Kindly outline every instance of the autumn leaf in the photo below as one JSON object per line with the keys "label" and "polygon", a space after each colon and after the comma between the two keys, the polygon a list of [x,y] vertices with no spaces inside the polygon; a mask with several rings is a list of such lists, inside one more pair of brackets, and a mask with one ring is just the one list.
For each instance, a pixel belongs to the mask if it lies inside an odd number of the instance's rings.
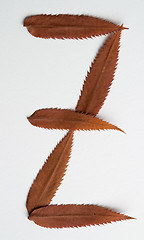
{"label": "autumn leaf", "polygon": [[60,38],[58,39],[73,38],[78,39],[85,38],[89,38],[95,36],[97,36],[107,34],[116,31],[120,29],[120,26],[108,21],[98,18],[82,15],[76,15],[60,14],[58,15],[36,15],[25,18],[24,22],[24,26],[28,29],[29,33],[36,37],[45,38]]}
{"label": "autumn leaf", "polygon": [[29,215],[29,220],[33,221],[37,224],[43,227],[51,228],[78,227],[94,225],[105,224],[113,222],[125,220],[129,219],[133,219],[131,217],[115,212],[106,208],[95,205],[81,205],[69,204],[67,205],[51,205],[36,209]]}
{"label": "autumn leaf", "polygon": [[90,114],[97,115],[103,104],[109,92],[109,90],[113,80],[114,80],[114,76],[117,64],[120,42],[121,31],[119,31],[109,36],[104,45],[103,45],[91,66],[90,71],[88,73],[85,81],[83,87],[76,109],[77,111],[87,113],[85,114]]}
{"label": "autumn leaf", "polygon": [[50,204],[51,200],[52,199],[60,184],[64,176],[67,167],[68,161],[70,157],[72,144],[73,134],[72,130],[68,132],[68,133],[55,148],[39,172],[30,189],[28,195],[26,205],[27,209],[29,213],[34,209],[40,207]]}
{"label": "autumn leaf", "polygon": [[113,129],[122,131],[122,130],[115,126],[107,122],[95,117],[70,110],[66,109],[60,109],[54,108],[56,109],[49,108],[45,109],[41,109],[34,112],[28,119],[31,124],[35,126],[40,127],[51,129],[63,129],[82,130],[98,130]]}

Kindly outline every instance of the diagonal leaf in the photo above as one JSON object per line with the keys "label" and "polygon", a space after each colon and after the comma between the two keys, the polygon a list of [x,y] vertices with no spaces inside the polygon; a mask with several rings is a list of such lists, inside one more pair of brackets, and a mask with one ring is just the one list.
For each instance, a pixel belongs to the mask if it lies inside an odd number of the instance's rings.
{"label": "diagonal leaf", "polygon": [[109,123],[98,118],[71,110],[65,109],[56,109],[49,108],[51,109],[46,108],[48,109],[41,109],[34,112],[28,119],[31,124],[35,126],[40,127],[51,129],[63,129],[82,130],[98,130],[113,129],[122,131],[122,130],[115,126]]}
{"label": "diagonal leaf", "polygon": [[108,94],[111,85],[114,78],[115,70],[117,65],[120,42],[121,31],[116,32],[116,33],[109,36],[105,43],[100,50],[93,63],[84,83],[80,98],[77,105],[76,110],[82,112],[89,114],[97,115],[97,114],[101,108]]}
{"label": "diagonal leaf", "polygon": [[33,36],[43,38],[57,38],[61,39],[68,38],[74,38],[78,39],[85,38],[90,38],[90,37],[102,35],[110,33],[119,30],[120,26],[108,21],[98,18],[82,15],[76,15],[60,14],[58,15],[36,15],[28,17],[24,20],[24,25]]}
{"label": "diagonal leaf", "polygon": [[36,209],[29,215],[29,219],[34,221],[37,224],[44,227],[51,228],[76,227],[79,227],[93,225],[105,224],[117,221],[132,219],[131,217],[118,213],[100,206],[92,205],[80,205],[70,204],[68,205],[51,205],[37,209]]}
{"label": "diagonal leaf", "polygon": [[70,156],[71,150],[72,145],[73,133],[74,132],[70,131],[68,133],[55,148],[47,160],[38,174],[32,185],[28,194],[26,206],[29,213],[34,209],[38,207],[44,206],[49,204],[54,195],[58,188],[64,176]]}

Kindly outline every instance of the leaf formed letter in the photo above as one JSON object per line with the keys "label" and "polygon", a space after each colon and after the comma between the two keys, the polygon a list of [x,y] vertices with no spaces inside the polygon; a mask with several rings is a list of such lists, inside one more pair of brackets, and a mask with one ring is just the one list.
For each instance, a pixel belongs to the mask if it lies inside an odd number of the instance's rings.
{"label": "leaf formed letter", "polygon": [[70,158],[71,149],[72,145],[73,133],[74,132],[70,131],[68,133],[55,148],[39,172],[30,189],[27,200],[26,206],[29,213],[35,208],[47,205],[50,203],[61,182],[65,172],[69,158]]}
{"label": "leaf formed letter", "polygon": [[78,39],[85,38],[90,38],[90,37],[102,35],[110,33],[119,30],[120,26],[108,21],[98,18],[82,15],[76,15],[60,14],[58,15],[36,15],[28,17],[24,20],[24,25],[33,36],[43,38],[57,38],[61,39],[70,38],[74,38]]}
{"label": "leaf formed letter", "polygon": [[34,112],[28,119],[31,124],[35,126],[40,127],[51,129],[63,129],[82,130],[98,130],[113,129],[122,131],[122,130],[115,126],[107,122],[95,117],[70,110],[66,109],[56,109],[49,108],[51,109],[41,109]]}
{"label": "leaf formed letter", "polygon": [[41,109],[33,113],[28,119],[31,124],[35,126],[51,129],[68,129],[70,130],[55,148],[39,172],[30,189],[28,194],[26,206],[29,214],[29,219],[41,226],[51,228],[76,227],[104,224],[112,222],[124,220],[133,218],[96,205],[78,205],[74,204],[62,205],[49,205],[58,188],[61,183],[65,173],[70,156],[73,138],[73,134],[75,130],[95,130],[114,129],[122,131],[121,129],[100,119],[95,117],[101,108],[107,96],[114,77],[118,56],[121,31],[125,28],[102,19],[81,15],[82,16],[75,15],[61,14],[59,15],[37,15],[26,18],[24,22],[24,25],[33,36],[43,38],[57,38],[61,39],[70,38],[86,38],[111,33],[92,64],[91,68],[84,83],[83,89],[76,108],[75,111],[64,109]]}
{"label": "leaf formed letter", "polygon": [[117,64],[118,56],[120,41],[121,31],[119,31],[109,36],[104,45],[100,50],[93,63],[85,81],[83,87],[76,109],[78,111],[83,112],[89,114],[97,115],[97,114],[101,108],[108,94],[111,85],[114,78],[115,71]]}
{"label": "leaf formed letter", "polygon": [[80,205],[71,204],[67,205],[51,205],[37,209],[36,209],[29,215],[29,219],[32,220],[37,224],[44,227],[53,228],[74,227],[79,227],[92,225],[96,225],[109,223],[123,220],[132,219],[131,217],[115,212],[106,208],[94,205]]}

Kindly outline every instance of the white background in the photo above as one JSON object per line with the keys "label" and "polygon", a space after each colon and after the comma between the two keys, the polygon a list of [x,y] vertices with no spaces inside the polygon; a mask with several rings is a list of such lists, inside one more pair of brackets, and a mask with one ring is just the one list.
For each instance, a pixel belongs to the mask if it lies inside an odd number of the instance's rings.
{"label": "white background", "polygon": [[[0,97],[0,206],[0,239],[5,240],[12,239],[16,240],[41,239],[57,239],[61,240],[82,239],[117,240],[122,239],[131,240],[144,238],[144,166],[143,161],[144,135],[144,113],[143,109],[144,95],[143,63],[144,49],[144,35],[143,31],[144,23],[144,0],[108,0],[70,0],[10,0],[0,0],[0,7]],[[33,180],[46,159],[59,140],[65,135],[66,131],[41,129],[31,126],[26,118],[38,109],[48,107],[75,108],[83,81],[91,62],[94,58],[105,37],[101,37],[87,40],[47,40],[35,38],[29,34],[22,24],[26,16],[43,13],[50,14],[66,13],[77,14],[85,14],[105,18],[130,28],[122,33],[119,63],[113,84],[108,97],[98,116],[123,129],[127,134],[111,130],[102,132],[76,132],[74,136],[74,144],[68,170],[63,182],[51,203],[92,203],[108,207],[138,219],[109,224],[102,226],[97,226],[75,229],[48,229],[40,227],[27,219],[27,213],[25,205],[28,192]]]}

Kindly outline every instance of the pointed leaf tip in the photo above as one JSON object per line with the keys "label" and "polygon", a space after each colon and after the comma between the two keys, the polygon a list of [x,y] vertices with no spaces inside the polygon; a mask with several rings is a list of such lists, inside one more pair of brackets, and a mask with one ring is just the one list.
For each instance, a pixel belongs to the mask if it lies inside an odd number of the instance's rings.
{"label": "pointed leaf tip", "polygon": [[128,27],[124,27],[122,23],[122,30],[129,30],[129,28]]}

